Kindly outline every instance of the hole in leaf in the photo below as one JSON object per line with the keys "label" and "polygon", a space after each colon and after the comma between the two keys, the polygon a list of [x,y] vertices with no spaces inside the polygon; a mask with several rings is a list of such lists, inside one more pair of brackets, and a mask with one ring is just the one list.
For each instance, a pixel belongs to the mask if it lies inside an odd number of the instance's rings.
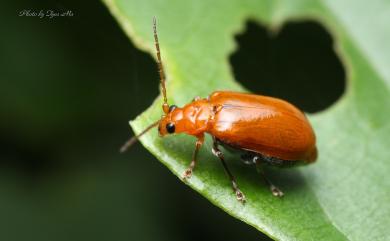
{"label": "hole in leaf", "polygon": [[230,58],[236,80],[240,81],[245,87],[258,94],[273,96],[284,99],[294,104],[306,112],[317,112],[325,109],[337,101],[345,90],[345,71],[340,60],[333,49],[333,40],[328,32],[319,23],[309,21],[308,22],[288,23],[276,34],[253,22],[248,22],[245,33],[236,36],[239,48]]}

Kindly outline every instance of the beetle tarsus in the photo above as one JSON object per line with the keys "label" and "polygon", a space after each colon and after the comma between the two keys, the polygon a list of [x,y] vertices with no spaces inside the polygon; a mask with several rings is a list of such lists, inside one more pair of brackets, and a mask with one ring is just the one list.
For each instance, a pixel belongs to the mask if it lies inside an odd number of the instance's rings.
{"label": "beetle tarsus", "polygon": [[273,196],[278,197],[283,197],[284,195],[284,193],[278,188],[272,184],[270,184],[270,189],[273,195]]}
{"label": "beetle tarsus", "polygon": [[185,181],[190,178],[191,178],[193,170],[190,168],[189,168],[185,170],[182,176],[183,180]]}
{"label": "beetle tarsus", "polygon": [[242,203],[244,204],[246,201],[245,195],[244,195],[238,188],[235,192],[237,200]]}

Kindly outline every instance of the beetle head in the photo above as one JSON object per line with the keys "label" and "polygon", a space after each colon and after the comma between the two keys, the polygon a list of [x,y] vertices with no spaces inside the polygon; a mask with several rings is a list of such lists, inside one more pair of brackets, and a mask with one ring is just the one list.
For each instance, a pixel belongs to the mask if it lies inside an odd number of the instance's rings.
{"label": "beetle head", "polygon": [[168,134],[170,134],[179,133],[183,131],[182,129],[181,121],[183,118],[183,112],[182,108],[178,108],[177,106],[173,105],[172,104],[169,108],[169,112],[165,115],[162,116],[159,122],[158,129],[159,135],[162,137]]}

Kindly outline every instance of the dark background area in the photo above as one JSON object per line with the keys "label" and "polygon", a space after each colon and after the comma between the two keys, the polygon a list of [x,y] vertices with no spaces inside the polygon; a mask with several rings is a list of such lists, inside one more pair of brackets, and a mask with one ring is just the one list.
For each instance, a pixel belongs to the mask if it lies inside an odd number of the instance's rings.
{"label": "dark background area", "polygon": [[[124,34],[100,1],[39,1],[20,0],[2,4],[0,15],[1,36],[0,41],[0,147],[0,240],[225,240],[268,240],[253,228],[231,217],[183,184],[138,143],[125,155],[118,154],[118,147],[132,134],[127,122],[149,106],[158,94],[158,76],[156,65],[151,56],[136,49]],[[332,48],[332,39],[320,25],[310,22],[289,24],[276,36],[265,29],[253,23],[248,24],[246,33],[237,37],[241,48],[230,57],[236,79],[253,92],[286,98],[306,111],[313,112],[325,109],[340,97],[344,89],[344,71]],[[41,19],[34,17],[19,17],[19,12],[25,9],[64,11],[71,10],[75,16],[65,18]]]}
{"label": "dark background area", "polygon": [[283,26],[280,32],[272,32],[252,22],[248,22],[245,33],[236,37],[240,47],[238,51],[231,56],[231,61],[236,79],[254,93],[274,96],[285,99],[299,107],[306,112],[313,113],[324,110],[332,104],[343,94],[345,87],[345,72],[341,63],[333,49],[333,41],[329,33],[318,23],[311,21],[303,22],[290,22]]}

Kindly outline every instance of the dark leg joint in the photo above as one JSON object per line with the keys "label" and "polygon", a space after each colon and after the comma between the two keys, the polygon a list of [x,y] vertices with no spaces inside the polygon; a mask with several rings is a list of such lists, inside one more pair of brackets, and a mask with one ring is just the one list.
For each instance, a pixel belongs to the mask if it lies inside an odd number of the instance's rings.
{"label": "dark leg joint", "polygon": [[212,153],[216,156],[221,159],[222,157],[223,159],[223,154],[220,150],[215,148],[214,146],[212,149]]}

